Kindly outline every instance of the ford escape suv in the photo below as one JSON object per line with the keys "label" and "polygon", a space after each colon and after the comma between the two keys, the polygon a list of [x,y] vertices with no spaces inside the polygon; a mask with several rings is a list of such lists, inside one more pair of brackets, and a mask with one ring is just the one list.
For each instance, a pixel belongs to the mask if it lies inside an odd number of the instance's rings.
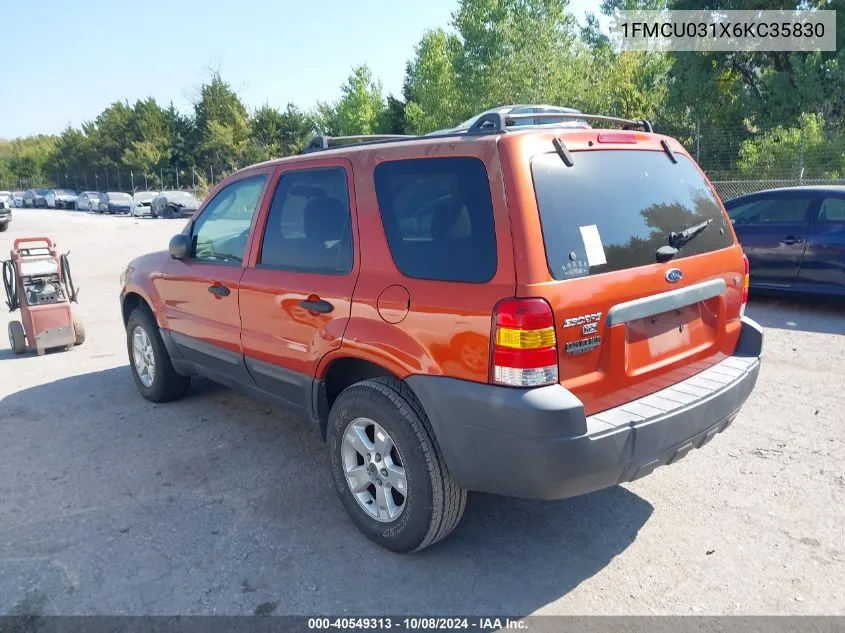
{"label": "ford escape suv", "polygon": [[419,550],[450,534],[463,514],[467,490],[538,499],[562,499],[637,479],[701,446],[730,425],[756,383],[762,344],[762,328],[744,316],[749,269],[723,208],[707,179],[678,141],[652,132],[651,124],[580,113],[549,115],[579,120],[580,124],[513,125],[520,115],[492,111],[456,134],[430,137],[315,139],[303,154],[243,168],[219,183],[167,250],[133,259],[122,276],[121,302],[132,375],[142,396],[157,403],[184,396],[194,375],[202,375],[306,418],[327,445],[332,477],[342,503],[354,523],[367,537],[396,552]]}

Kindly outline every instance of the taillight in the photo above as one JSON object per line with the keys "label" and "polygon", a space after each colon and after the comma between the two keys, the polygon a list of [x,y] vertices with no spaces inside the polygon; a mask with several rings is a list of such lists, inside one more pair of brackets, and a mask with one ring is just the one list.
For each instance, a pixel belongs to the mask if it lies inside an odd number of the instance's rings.
{"label": "taillight", "polygon": [[744,274],[743,285],[743,290],[741,302],[740,315],[744,315],[749,296],[750,276],[750,268],[749,261],[746,255],[743,253]]}
{"label": "taillight", "polygon": [[600,143],[635,144],[637,143],[637,137],[634,133],[618,132],[600,132],[596,140]]}
{"label": "taillight", "polygon": [[552,310],[547,302],[540,298],[506,299],[498,303],[494,311],[493,354],[493,363],[492,381],[497,384],[518,387],[533,387],[553,384],[558,381],[558,358]]}

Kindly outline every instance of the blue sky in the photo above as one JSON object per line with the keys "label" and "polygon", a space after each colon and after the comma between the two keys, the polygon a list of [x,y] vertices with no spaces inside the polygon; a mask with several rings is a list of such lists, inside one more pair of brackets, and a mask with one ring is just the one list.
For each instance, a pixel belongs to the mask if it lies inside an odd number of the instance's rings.
{"label": "blue sky", "polygon": [[[457,0],[394,1],[376,0],[314,0],[303,2],[256,0],[240,2],[213,0],[151,0],[129,3],[111,0],[0,0],[0,28],[4,42],[0,51],[0,139],[39,133],[59,133],[68,123],[75,126],[92,119],[112,101],[154,96],[163,105],[172,101],[180,111],[189,111],[194,94],[213,68],[218,68],[251,109],[266,103],[282,108],[289,100],[306,109],[319,100],[335,100],[353,65],[367,63],[388,92],[400,93],[405,64],[426,29],[447,25]],[[586,10],[596,10],[599,0],[570,0],[570,10],[581,20]]]}

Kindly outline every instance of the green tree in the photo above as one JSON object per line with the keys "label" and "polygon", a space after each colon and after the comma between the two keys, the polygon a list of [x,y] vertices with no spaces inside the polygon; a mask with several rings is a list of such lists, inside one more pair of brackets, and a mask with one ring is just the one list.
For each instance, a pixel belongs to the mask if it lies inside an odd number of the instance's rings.
{"label": "green tree", "polygon": [[561,96],[580,93],[582,87],[573,85],[572,80],[576,77],[567,66],[572,57],[571,52],[578,35],[574,17],[566,11],[568,0],[461,0],[453,18],[453,23],[462,42],[462,51],[455,64],[463,101],[473,113],[497,105],[509,103],[540,103],[558,100]]}
{"label": "green tree", "polygon": [[824,120],[815,114],[807,114],[800,118],[799,125],[787,128],[779,126],[763,134],[744,141],[740,146],[737,166],[742,176],[751,179],[778,178],[845,178],[845,132],[826,133]]}
{"label": "green tree", "polygon": [[250,131],[247,111],[240,99],[228,83],[223,80],[218,72],[214,72],[209,82],[201,86],[198,98],[194,105],[195,123],[200,141],[199,148],[207,164],[217,173],[237,167],[239,158],[246,148],[249,140]]}
{"label": "green tree", "polygon": [[404,126],[410,133],[421,134],[452,126],[472,114],[472,106],[464,102],[463,97],[458,87],[456,65],[462,53],[461,42],[457,35],[447,34],[442,28],[426,32],[416,47],[414,59],[407,63],[403,91],[407,100],[404,110]]}
{"label": "green tree", "polygon": [[88,127],[88,135],[91,139],[95,161],[93,167],[100,173],[101,179],[104,172],[115,172],[123,166],[123,153],[133,140],[135,136],[132,127],[134,123],[134,112],[125,102],[115,102],[105,109]]}
{"label": "green tree", "polygon": [[341,87],[341,97],[334,107],[334,123],[343,135],[353,135],[374,134],[380,131],[379,127],[383,120],[383,114],[386,107],[382,93],[381,83],[373,78],[370,70],[367,65],[355,66],[347,81]]}
{"label": "green tree", "polygon": [[286,108],[281,117],[280,133],[281,141],[281,155],[286,156],[300,153],[315,134],[316,124],[313,116],[299,109],[292,103],[288,103]]}

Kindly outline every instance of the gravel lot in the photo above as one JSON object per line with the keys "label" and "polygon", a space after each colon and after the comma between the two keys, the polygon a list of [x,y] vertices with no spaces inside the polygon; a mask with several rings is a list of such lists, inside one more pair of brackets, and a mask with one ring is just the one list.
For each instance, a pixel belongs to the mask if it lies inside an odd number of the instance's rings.
{"label": "gravel lot", "polygon": [[[213,384],[198,381],[188,399],[169,405],[151,405],[137,394],[129,372],[118,298],[120,272],[132,256],[165,247],[185,220],[155,220],[16,208],[10,230],[0,236],[0,256],[5,259],[15,236],[49,235],[70,255],[88,340],[74,351],[15,357],[3,342],[0,361],[0,614],[403,614],[529,614],[845,614],[845,447],[843,443],[845,308],[820,302],[753,298],[748,313],[766,327],[763,367],[756,390],[731,429],[679,463],[638,482],[576,499],[543,503],[471,495],[463,522],[450,539],[416,556],[394,555],[370,543],[351,525],[334,493],[321,444],[299,420]],[[5,331],[9,316],[3,309],[0,326]]]}

